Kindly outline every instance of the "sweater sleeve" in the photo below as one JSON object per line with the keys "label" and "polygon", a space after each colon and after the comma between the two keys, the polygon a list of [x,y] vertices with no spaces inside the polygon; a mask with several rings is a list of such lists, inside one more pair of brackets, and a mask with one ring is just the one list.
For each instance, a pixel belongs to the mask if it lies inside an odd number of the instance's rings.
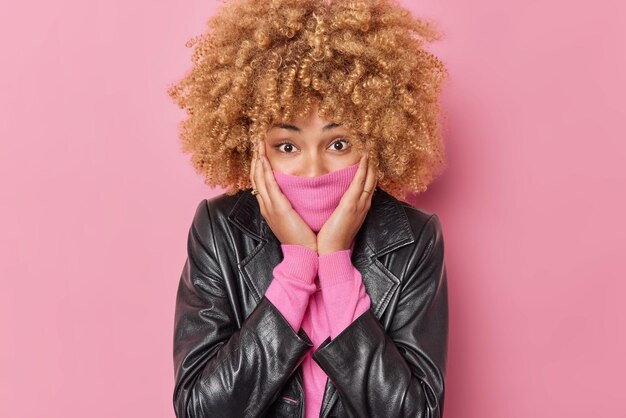
{"label": "sweater sleeve", "polygon": [[311,294],[316,291],[315,279],[317,275],[318,265],[318,254],[313,250],[305,246],[300,245],[282,244],[281,248],[283,252],[284,258],[273,270],[273,278],[265,293],[266,298],[275,306],[290,324],[295,332],[299,331]]}
{"label": "sweater sleeve", "polygon": [[335,338],[357,318],[370,308],[371,300],[365,289],[360,272],[352,264],[351,259],[352,249],[346,249],[319,256],[319,268],[318,272],[323,301],[328,321],[331,339]]}

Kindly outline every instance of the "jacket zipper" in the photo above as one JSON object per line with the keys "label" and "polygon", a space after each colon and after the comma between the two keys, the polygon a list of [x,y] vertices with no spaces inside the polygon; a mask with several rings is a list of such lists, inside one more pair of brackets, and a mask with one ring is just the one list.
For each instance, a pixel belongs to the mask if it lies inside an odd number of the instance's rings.
{"label": "jacket zipper", "polygon": [[299,404],[298,403],[298,401],[294,399],[287,396],[282,396],[282,398],[285,402],[295,405]]}

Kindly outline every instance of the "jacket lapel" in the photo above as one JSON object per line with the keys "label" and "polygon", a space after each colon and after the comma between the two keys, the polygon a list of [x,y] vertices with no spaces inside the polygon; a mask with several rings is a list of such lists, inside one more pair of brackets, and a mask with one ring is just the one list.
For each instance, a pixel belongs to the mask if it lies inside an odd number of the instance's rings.
{"label": "jacket lapel", "polygon": [[[351,261],[361,274],[364,285],[371,301],[371,309],[377,319],[379,319],[398,288],[401,281],[387,269],[379,259],[383,255],[403,246],[414,242],[415,238],[410,227],[405,211],[398,200],[383,190],[377,187],[372,198],[372,204],[360,229],[355,238],[355,244]],[[245,282],[258,304],[273,278],[273,269],[283,258],[279,240],[275,236],[261,214],[257,199],[246,188],[241,194],[228,216],[228,220],[244,232],[260,242],[252,252],[242,259],[238,266]],[[327,380],[322,406],[322,417],[328,412],[336,400],[335,387]],[[302,377],[298,374],[300,385]]]}

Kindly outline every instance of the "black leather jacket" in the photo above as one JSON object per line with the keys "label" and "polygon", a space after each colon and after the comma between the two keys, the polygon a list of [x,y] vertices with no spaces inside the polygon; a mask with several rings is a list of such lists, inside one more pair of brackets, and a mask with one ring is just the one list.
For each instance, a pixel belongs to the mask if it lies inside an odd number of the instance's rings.
{"label": "black leather jacket", "polygon": [[[304,417],[304,398],[301,361],[313,345],[302,328],[296,333],[279,311],[264,295],[273,277],[273,269],[283,258],[280,244],[262,216],[256,198],[248,189],[231,196],[224,194],[199,202],[188,236],[188,255],[179,284],[176,301],[173,348],[175,372],[173,403],[177,417]],[[313,354],[313,359],[328,375],[320,417],[443,417],[448,335],[447,285],[442,228],[437,215],[414,207],[377,188],[369,211],[355,239],[352,262],[360,272],[371,301],[371,308],[360,316],[332,341],[329,336]]]}

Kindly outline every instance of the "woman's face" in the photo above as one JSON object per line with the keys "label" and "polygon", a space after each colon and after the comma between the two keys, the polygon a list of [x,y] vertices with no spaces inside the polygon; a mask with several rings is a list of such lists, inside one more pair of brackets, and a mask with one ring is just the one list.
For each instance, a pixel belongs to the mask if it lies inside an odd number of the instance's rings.
{"label": "woman's face", "polygon": [[292,175],[306,177],[317,177],[355,164],[360,160],[360,155],[353,146],[350,133],[347,129],[334,123],[330,120],[320,118],[317,112],[317,107],[314,107],[308,117],[300,118],[290,121],[276,121],[266,133],[265,142],[265,151],[273,170]]}

